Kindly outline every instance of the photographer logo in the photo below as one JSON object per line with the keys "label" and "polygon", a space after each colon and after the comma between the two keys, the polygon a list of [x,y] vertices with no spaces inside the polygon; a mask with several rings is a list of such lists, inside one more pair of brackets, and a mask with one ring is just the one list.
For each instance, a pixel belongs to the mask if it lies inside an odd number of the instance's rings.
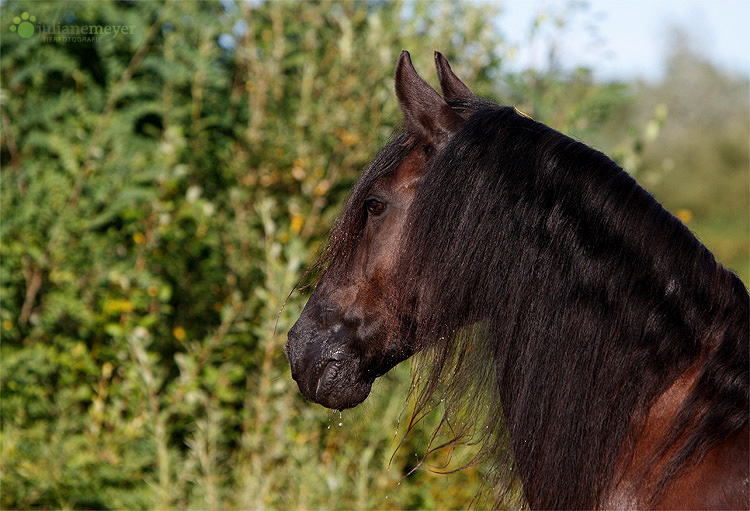
{"label": "photographer logo", "polygon": [[34,35],[35,28],[33,24],[36,20],[35,16],[31,16],[25,11],[20,17],[16,17],[13,19],[13,23],[10,27],[11,32],[17,32],[20,37],[27,39]]}

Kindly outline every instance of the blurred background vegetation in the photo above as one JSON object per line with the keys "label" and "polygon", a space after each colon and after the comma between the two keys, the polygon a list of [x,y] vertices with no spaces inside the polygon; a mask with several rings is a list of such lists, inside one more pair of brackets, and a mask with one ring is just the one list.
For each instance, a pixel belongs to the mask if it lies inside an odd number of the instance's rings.
{"label": "blurred background vegetation", "polygon": [[[560,70],[552,57],[536,69],[508,71],[513,50],[493,20],[503,12],[479,3],[447,2],[5,2],[2,6],[1,108],[0,389],[0,503],[2,508],[173,509],[271,509],[466,508],[483,476],[477,466],[448,476],[421,469],[406,477],[419,461],[437,418],[428,417],[397,451],[408,415],[409,364],[404,364],[380,380],[365,405],[341,414],[304,402],[291,378],[283,350],[286,333],[306,300],[303,292],[292,295],[279,316],[279,310],[321,243],[349,189],[370,159],[402,120],[392,89],[393,66],[402,47],[410,50],[419,71],[434,85],[432,50],[443,50],[459,75],[480,94],[520,108],[537,119],[610,154],[695,231],[723,263],[748,280],[748,78],[728,75],[694,52],[677,30],[663,83],[597,83],[588,69]],[[79,42],[24,39],[9,31],[12,18],[27,10],[41,25],[134,25],[134,33]]]}

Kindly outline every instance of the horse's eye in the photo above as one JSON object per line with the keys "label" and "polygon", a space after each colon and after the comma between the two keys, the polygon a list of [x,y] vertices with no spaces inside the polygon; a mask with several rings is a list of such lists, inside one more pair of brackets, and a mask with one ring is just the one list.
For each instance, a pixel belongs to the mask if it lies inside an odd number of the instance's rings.
{"label": "horse's eye", "polygon": [[376,199],[368,199],[365,203],[366,210],[370,215],[377,216],[383,213],[385,209],[386,205],[382,202]]}

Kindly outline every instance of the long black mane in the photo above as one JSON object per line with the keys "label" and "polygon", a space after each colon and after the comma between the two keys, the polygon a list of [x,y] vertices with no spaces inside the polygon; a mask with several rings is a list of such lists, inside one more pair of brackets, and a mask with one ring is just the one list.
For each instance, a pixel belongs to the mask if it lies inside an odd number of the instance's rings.
{"label": "long black mane", "polygon": [[[495,465],[489,481],[498,499],[508,497],[519,480],[537,508],[594,508],[612,483],[616,462],[624,442],[631,441],[650,406],[684,372],[700,363],[696,383],[668,435],[662,453],[668,460],[652,459],[651,466],[665,467],[653,493],[655,500],[672,476],[748,423],[748,294],[740,279],[722,267],[690,231],[605,155],[517,113],[513,108],[478,103],[453,105],[470,118],[437,156],[411,204],[397,281],[408,304],[422,349],[417,362],[417,416],[437,400],[445,400],[444,428],[453,439],[480,443],[482,457]],[[373,164],[355,190],[334,231],[324,261],[335,261],[356,246],[359,208],[354,197],[365,196],[375,177],[394,169],[404,154],[408,134],[401,134],[388,153]]]}

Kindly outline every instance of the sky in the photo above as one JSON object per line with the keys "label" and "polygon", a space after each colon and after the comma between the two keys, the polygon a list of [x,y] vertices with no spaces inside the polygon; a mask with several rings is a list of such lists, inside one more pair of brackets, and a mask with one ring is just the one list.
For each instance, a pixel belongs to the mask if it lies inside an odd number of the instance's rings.
{"label": "sky", "polygon": [[[659,80],[668,51],[673,27],[680,27],[689,35],[692,48],[723,69],[750,78],[750,0],[469,0],[501,5],[502,10],[496,24],[518,50],[515,60],[507,64],[518,69],[541,65],[545,61],[549,40],[556,42],[560,64],[568,69],[583,66],[592,70],[597,79],[634,79]],[[565,14],[569,24],[561,31],[546,30],[530,44],[529,37],[532,22],[540,13]],[[1,6],[7,0],[0,0]]]}
{"label": "sky", "polygon": [[[664,60],[669,53],[672,27],[681,27],[688,36],[691,47],[721,68],[746,77],[750,75],[750,0],[592,0],[573,2],[569,0],[505,0],[497,25],[519,51],[513,66],[524,67],[540,64],[545,61],[549,40],[555,41],[560,64],[566,68],[589,67],[599,79],[636,78],[657,80],[662,76]],[[548,12],[559,15],[567,11],[568,25],[561,31],[547,30],[530,45],[529,35],[532,22],[539,13]],[[571,9],[571,5],[585,5]]]}

